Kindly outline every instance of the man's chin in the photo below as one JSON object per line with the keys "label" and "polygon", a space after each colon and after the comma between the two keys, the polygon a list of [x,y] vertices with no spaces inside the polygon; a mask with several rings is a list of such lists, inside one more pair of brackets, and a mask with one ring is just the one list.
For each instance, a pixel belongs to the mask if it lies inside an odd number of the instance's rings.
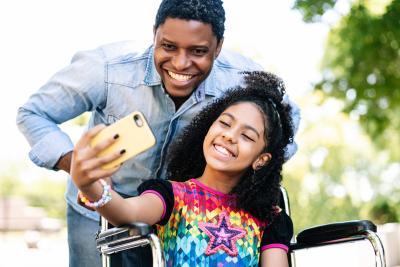
{"label": "man's chin", "polygon": [[192,89],[190,92],[174,91],[176,90],[171,91],[171,92],[167,90],[168,95],[172,98],[175,99],[185,99],[189,98],[191,94],[193,91]]}
{"label": "man's chin", "polygon": [[186,98],[190,96],[195,89],[194,88],[196,87],[190,86],[186,87],[168,86],[167,88],[166,86],[166,91],[168,94],[169,95],[174,98]]}

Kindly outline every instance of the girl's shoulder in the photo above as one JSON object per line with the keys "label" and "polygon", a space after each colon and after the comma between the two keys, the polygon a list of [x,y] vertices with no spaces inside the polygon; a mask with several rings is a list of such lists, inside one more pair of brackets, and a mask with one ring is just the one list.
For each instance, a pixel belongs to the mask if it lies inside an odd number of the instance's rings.
{"label": "girl's shoulder", "polygon": [[139,185],[138,190],[139,195],[145,191],[151,190],[160,191],[172,191],[172,186],[171,182],[163,179],[150,179],[143,182]]}
{"label": "girl's shoulder", "polygon": [[138,190],[139,195],[146,191],[153,190],[151,191],[156,191],[163,194],[164,196],[164,193],[176,195],[177,194],[189,193],[197,190],[195,188],[195,183],[192,181],[193,179],[183,182],[174,181],[161,179],[150,179],[143,182],[143,183],[139,185]]}
{"label": "girl's shoulder", "polygon": [[190,179],[188,180],[183,182],[173,181],[169,181],[171,184],[174,194],[174,195],[178,195],[191,194],[196,191],[195,189],[195,185],[193,181],[195,179]]}

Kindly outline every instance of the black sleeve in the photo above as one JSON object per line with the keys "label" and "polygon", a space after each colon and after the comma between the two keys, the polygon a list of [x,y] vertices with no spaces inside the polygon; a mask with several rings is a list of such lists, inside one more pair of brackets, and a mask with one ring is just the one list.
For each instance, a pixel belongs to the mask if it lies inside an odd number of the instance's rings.
{"label": "black sleeve", "polygon": [[261,249],[266,246],[273,244],[281,244],[289,247],[291,239],[293,235],[293,224],[291,219],[283,210],[273,219],[272,223],[267,226],[263,234],[261,244]]}
{"label": "black sleeve", "polygon": [[152,179],[146,181],[141,184],[138,188],[139,195],[146,191],[151,190],[152,190],[158,193],[163,198],[165,205],[165,212],[163,216],[159,222],[157,224],[161,225],[165,225],[168,222],[172,212],[172,210],[174,206],[174,198],[173,189],[171,184],[169,181],[161,179]]}

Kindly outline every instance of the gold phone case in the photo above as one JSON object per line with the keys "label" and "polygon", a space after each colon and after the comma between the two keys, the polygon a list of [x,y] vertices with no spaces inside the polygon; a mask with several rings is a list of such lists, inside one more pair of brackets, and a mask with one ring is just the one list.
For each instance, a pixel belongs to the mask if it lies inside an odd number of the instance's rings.
{"label": "gold phone case", "polygon": [[100,131],[91,141],[91,147],[108,138],[118,134],[119,136],[115,143],[103,150],[98,156],[102,156],[117,151],[126,150],[126,152],[119,158],[102,166],[103,169],[109,169],[118,166],[123,162],[140,153],[152,147],[156,142],[154,135],[148,125],[142,113],[136,111],[112,124]]}

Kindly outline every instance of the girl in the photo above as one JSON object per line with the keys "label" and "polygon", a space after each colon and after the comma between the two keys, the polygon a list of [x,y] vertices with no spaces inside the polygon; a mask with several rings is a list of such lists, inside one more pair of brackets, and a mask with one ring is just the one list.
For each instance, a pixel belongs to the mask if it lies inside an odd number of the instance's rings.
{"label": "girl", "polygon": [[110,189],[106,179],[118,169],[104,170],[100,166],[120,156],[117,152],[112,156],[95,157],[100,151],[114,142],[112,138],[92,148],[88,145],[90,141],[104,126],[99,126],[90,130],[80,139],[75,148],[71,169],[72,178],[84,197],[80,198],[85,205],[94,208],[114,225],[119,225],[135,221],[140,221],[156,226],[158,235],[163,246],[167,266],[259,266],[257,265],[279,267],[288,266],[286,255],[293,228],[290,218],[277,206],[280,188],[282,166],[284,162],[284,147],[293,140],[293,132],[289,114],[290,108],[281,103],[285,90],[283,82],[273,74],[261,72],[245,73],[245,87],[240,87],[230,91],[203,109],[184,130],[181,136],[170,149],[167,172],[168,180],[157,179],[145,181],[139,188],[139,196],[125,199]]}

